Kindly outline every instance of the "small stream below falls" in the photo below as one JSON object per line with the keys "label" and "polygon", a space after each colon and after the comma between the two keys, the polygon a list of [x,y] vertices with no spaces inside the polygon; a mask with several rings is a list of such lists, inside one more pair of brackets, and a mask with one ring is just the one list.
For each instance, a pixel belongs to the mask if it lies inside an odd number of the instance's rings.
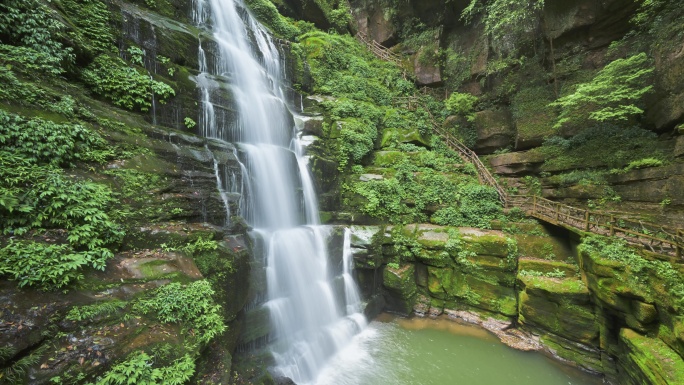
{"label": "small stream below falls", "polygon": [[345,348],[331,360],[318,377],[317,385],[492,385],[496,384],[517,385],[597,385],[602,383],[599,378],[561,364],[539,353],[518,351],[502,344],[497,338],[485,330],[475,326],[461,324],[451,320],[418,318],[404,319],[384,314],[374,321]]}

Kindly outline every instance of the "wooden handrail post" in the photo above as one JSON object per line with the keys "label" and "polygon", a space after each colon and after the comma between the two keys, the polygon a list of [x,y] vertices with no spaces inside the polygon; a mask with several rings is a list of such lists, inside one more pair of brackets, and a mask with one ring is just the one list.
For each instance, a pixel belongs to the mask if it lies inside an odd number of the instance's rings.
{"label": "wooden handrail post", "polygon": [[677,236],[675,239],[676,256],[678,259],[682,257],[682,252],[683,252],[681,243],[680,242],[680,237],[684,236],[684,232],[680,229],[678,229],[676,234]]}
{"label": "wooden handrail post", "polygon": [[560,221],[559,216],[560,218],[560,203],[557,203],[555,204],[556,208],[556,221],[558,222]]}
{"label": "wooden handrail post", "polygon": [[590,213],[589,215],[589,210],[585,210],[585,231],[587,231],[588,232],[590,227],[589,223]]}

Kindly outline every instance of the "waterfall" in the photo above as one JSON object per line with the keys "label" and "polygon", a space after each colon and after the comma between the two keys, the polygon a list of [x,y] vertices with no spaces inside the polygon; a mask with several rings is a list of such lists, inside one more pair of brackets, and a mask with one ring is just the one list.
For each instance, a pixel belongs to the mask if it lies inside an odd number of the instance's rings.
{"label": "waterfall", "polygon": [[[304,150],[305,140],[298,131],[293,114],[287,107],[282,89],[284,77],[281,55],[271,36],[256,22],[239,0],[195,0],[194,17],[199,26],[211,28],[214,40],[199,46],[200,75],[196,79],[201,92],[200,132],[207,137],[235,143],[243,174],[239,186],[230,185],[236,178],[222,177],[216,172],[220,192],[239,191],[244,195],[239,205],[240,214],[254,228],[253,235],[259,238],[266,267],[268,301],[264,305],[270,312],[273,328],[271,349],[275,362],[274,372],[301,384],[315,383],[317,375],[331,357],[346,345],[367,324],[361,310],[358,291],[353,280],[349,231],[345,233],[343,271],[338,274],[330,264],[326,242],[331,229],[320,225],[315,191]],[[230,122],[215,116],[219,110],[232,109],[237,111],[237,118]],[[219,105],[226,100],[215,96],[219,91],[233,94],[231,105]],[[224,79],[230,79],[227,91]],[[207,52],[214,59],[209,63]]]}

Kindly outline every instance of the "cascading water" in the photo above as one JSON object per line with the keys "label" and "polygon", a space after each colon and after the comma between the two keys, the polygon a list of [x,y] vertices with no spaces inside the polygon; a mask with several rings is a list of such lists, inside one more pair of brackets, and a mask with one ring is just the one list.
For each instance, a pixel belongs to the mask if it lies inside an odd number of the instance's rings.
{"label": "cascading water", "polygon": [[[326,362],[365,326],[366,321],[360,310],[359,296],[351,275],[351,255],[349,251],[349,233],[345,234],[344,270],[337,276],[332,273],[325,242],[330,229],[320,226],[314,188],[303,151],[303,140],[298,135],[292,114],[286,105],[281,87],[284,76],[279,52],[271,37],[252,17],[238,0],[195,0],[195,21],[201,26],[211,25],[216,46],[213,63],[209,67],[205,48],[200,44],[199,57],[201,74],[196,78],[202,92],[203,112],[200,121],[201,132],[206,136],[235,143],[244,162],[241,187],[228,186],[230,179],[216,172],[219,191],[250,191],[246,202],[240,201],[240,213],[254,228],[254,236],[261,238],[265,254],[268,291],[268,301],[265,305],[270,311],[274,329],[272,350],[276,363],[275,371],[299,384],[314,383],[317,375]],[[230,87],[238,117],[231,122],[216,118],[218,107],[211,95],[221,87],[221,80],[230,79]]]}

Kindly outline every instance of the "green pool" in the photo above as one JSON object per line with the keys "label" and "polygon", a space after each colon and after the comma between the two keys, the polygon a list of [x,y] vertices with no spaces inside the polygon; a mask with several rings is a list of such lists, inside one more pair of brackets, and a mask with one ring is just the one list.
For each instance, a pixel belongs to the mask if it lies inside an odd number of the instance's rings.
{"label": "green pool", "polygon": [[601,383],[600,379],[556,362],[539,353],[523,352],[507,347],[486,331],[474,326],[464,325],[445,319],[434,320],[418,318],[404,319],[383,315],[374,321],[329,363],[316,381],[317,385],[439,385],[452,384],[475,385],[593,385]]}

